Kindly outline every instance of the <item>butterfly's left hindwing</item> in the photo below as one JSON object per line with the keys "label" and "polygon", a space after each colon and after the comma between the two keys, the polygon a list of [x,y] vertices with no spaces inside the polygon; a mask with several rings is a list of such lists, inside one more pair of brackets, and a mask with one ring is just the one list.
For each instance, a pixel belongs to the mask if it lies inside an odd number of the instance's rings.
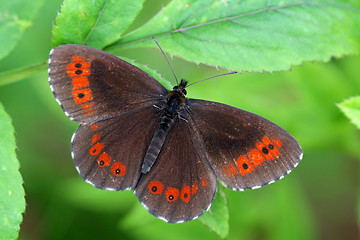
{"label": "butterfly's left hindwing", "polygon": [[82,124],[75,133],[72,142],[72,154],[74,161],[76,167],[83,179],[98,188],[114,190],[123,190],[135,187],[139,179],[144,155],[154,130],[160,120],[159,111],[152,106],[140,109],[131,113],[127,113],[112,119],[91,124]]}
{"label": "butterfly's left hindwing", "polygon": [[211,165],[221,182],[226,186],[234,190],[255,189],[273,182],[282,178],[292,170],[300,161],[302,157],[302,149],[295,139],[286,131],[277,125],[262,117],[224,104],[200,100],[188,99],[187,104],[188,104],[187,111],[189,122],[193,126],[194,132],[198,134]]}

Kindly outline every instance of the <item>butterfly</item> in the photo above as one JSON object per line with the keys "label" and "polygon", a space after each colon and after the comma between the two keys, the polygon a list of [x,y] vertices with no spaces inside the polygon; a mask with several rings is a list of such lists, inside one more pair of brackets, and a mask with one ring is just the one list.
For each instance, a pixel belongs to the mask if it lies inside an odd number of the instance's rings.
{"label": "butterfly", "polygon": [[243,110],[215,102],[186,98],[188,82],[183,80],[170,91],[145,72],[123,60],[106,52],[86,46],[69,44],[59,46],[51,50],[49,60],[49,83],[56,100],[70,119],[81,124],[71,139],[71,154],[77,170],[83,179],[97,188],[116,191],[134,189],[134,193],[145,208],[156,217],[170,223],[178,223],[192,220],[197,218],[210,208],[217,189],[217,180],[227,187],[239,191],[259,188],[282,178],[292,170],[302,160],[303,152],[297,141],[284,129],[262,117]]}

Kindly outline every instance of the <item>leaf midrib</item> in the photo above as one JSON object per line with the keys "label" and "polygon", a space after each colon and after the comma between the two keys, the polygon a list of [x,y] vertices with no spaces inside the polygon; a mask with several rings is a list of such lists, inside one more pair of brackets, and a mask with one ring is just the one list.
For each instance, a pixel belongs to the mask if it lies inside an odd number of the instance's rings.
{"label": "leaf midrib", "polygon": [[[193,29],[218,23],[227,21],[231,21],[239,18],[256,15],[268,11],[274,11],[291,7],[302,6],[304,5],[329,6],[331,5],[339,7],[346,8],[344,5],[335,3],[328,3],[310,2],[303,1],[296,3],[291,3],[280,6],[276,6],[272,7],[266,6],[263,8],[246,13],[241,14],[236,16],[228,17],[223,18],[191,26],[185,27],[181,27],[190,20],[186,19],[182,25],[178,28],[174,30],[169,31],[157,34],[153,36],[149,36],[127,42],[123,42],[119,43],[107,48],[108,49],[118,48],[127,45],[135,43],[144,41],[152,38],[153,37],[157,38],[168,34],[179,33],[183,33],[188,30]],[[140,29],[135,30],[127,35],[122,39],[124,39],[142,28],[138,28]],[[353,9],[352,7],[348,9]]]}
{"label": "leaf midrib", "polygon": [[95,23],[88,33],[84,40],[83,41],[82,43],[84,46],[90,37],[92,33],[96,27],[103,13],[103,12],[107,5],[108,1],[109,0],[106,0],[104,4],[99,12],[98,16]]}

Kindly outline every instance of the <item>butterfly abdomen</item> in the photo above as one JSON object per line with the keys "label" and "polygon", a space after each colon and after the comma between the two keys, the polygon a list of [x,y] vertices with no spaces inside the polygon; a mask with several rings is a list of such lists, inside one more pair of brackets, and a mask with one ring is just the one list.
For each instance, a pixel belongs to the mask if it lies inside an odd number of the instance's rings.
{"label": "butterfly abdomen", "polygon": [[185,100],[185,95],[180,91],[176,89],[172,90],[174,91],[169,92],[166,98],[164,108],[161,110],[163,111],[160,123],[157,127],[152,138],[148,148],[146,152],[142,166],[141,172],[145,174],[149,171],[159,155],[159,154],[168,134],[169,131],[178,117],[179,112],[182,111]]}
{"label": "butterfly abdomen", "polygon": [[146,153],[144,159],[142,166],[142,173],[147,173],[155,162],[158,156],[167,136],[169,131],[173,125],[175,121],[175,117],[171,115],[167,114],[164,114],[161,119],[160,123],[156,129],[150,143]]}

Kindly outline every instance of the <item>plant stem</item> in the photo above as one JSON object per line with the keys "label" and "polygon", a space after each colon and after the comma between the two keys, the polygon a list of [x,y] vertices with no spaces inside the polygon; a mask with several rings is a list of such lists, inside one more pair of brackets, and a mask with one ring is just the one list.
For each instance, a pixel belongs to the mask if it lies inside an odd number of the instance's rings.
{"label": "plant stem", "polygon": [[43,62],[43,63],[28,66],[8,71],[2,72],[0,74],[0,87],[6,85],[16,82],[36,74],[39,73],[44,72],[48,67],[47,62]]}

